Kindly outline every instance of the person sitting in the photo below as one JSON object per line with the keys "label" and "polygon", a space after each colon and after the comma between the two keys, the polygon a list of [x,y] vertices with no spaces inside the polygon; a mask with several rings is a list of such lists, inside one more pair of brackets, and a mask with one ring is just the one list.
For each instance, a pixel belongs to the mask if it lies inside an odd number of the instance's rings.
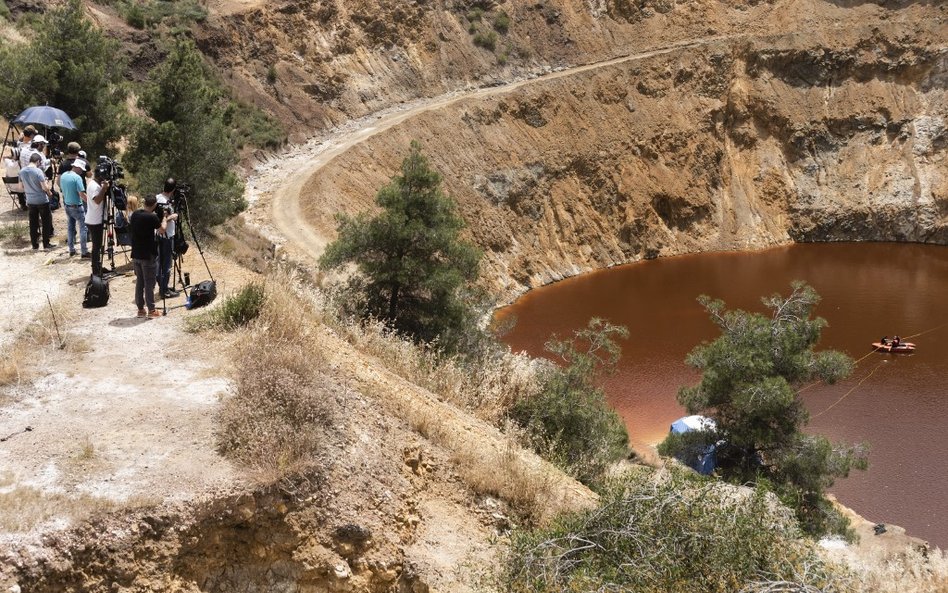
{"label": "person sitting", "polygon": [[889,343],[889,341],[887,335],[885,336],[883,336],[880,341],[882,345],[888,345]]}
{"label": "person sitting", "polygon": [[901,344],[901,340],[900,336],[896,335],[895,335],[893,339],[892,344],[893,347],[897,347]]}

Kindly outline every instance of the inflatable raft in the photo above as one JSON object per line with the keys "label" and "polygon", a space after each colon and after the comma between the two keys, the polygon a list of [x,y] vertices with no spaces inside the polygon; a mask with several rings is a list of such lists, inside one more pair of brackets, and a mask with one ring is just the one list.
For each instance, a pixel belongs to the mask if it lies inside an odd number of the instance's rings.
{"label": "inflatable raft", "polygon": [[913,353],[916,349],[916,344],[909,342],[900,342],[898,346],[893,345],[891,341],[885,344],[879,342],[874,342],[872,345],[874,349],[884,352],[893,353]]}

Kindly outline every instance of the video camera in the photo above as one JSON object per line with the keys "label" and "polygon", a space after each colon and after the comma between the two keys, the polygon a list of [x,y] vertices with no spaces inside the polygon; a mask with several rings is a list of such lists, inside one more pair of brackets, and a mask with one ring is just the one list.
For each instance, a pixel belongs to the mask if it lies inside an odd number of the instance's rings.
{"label": "video camera", "polygon": [[120,163],[104,155],[100,155],[96,166],[95,173],[97,177],[112,182],[124,178],[124,170]]}
{"label": "video camera", "polygon": [[187,206],[187,199],[191,189],[190,185],[185,183],[178,183],[176,186],[173,194],[169,201],[174,210],[179,213],[186,214]]}
{"label": "video camera", "polygon": [[58,146],[63,140],[63,136],[57,132],[53,131],[48,131],[47,140],[49,147],[50,156],[58,158],[62,156],[63,152]]}

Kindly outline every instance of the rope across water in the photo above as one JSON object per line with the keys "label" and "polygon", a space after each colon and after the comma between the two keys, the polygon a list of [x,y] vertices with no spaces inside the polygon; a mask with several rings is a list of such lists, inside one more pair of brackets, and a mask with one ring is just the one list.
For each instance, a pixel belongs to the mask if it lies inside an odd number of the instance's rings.
{"label": "rope across water", "polygon": [[[824,414],[836,406],[850,395],[875,373],[888,359],[884,359],[877,364],[851,388],[829,406],[818,413],[811,417],[816,418]],[[903,339],[915,338],[935,331],[948,326],[948,322],[912,335],[907,336]],[[879,348],[874,346],[874,349],[854,362],[854,368],[867,358],[878,352]],[[798,395],[821,382],[817,381],[804,386],[796,392]]]}

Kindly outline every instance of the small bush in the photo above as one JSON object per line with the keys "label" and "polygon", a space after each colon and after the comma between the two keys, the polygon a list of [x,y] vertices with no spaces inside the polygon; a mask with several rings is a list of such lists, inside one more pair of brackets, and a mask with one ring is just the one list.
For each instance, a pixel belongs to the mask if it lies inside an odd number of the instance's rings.
{"label": "small bush", "polygon": [[501,578],[503,590],[517,593],[567,591],[634,591],[644,593],[733,593],[739,591],[835,591],[845,576],[824,562],[813,544],[803,539],[792,513],[765,492],[729,486],[700,478],[688,470],[648,470],[643,468],[620,476],[606,486],[597,509],[561,518],[548,529],[515,532]]}
{"label": "small bush", "polygon": [[493,17],[493,28],[502,35],[506,35],[509,31],[511,20],[508,14],[503,11],[501,11]]}
{"label": "small bush", "polygon": [[188,321],[185,328],[189,331],[197,331],[207,329],[219,329],[227,331],[233,330],[245,325],[258,317],[264,305],[266,296],[264,284],[251,282],[223,300],[218,307]]}
{"label": "small bush", "polygon": [[497,43],[497,34],[493,31],[489,31],[485,32],[478,32],[474,35],[473,42],[475,45],[491,51],[495,50]]}
{"label": "small bush", "polygon": [[7,20],[10,20],[11,14],[7,5],[6,4],[5,0],[0,0],[0,18]]}
{"label": "small bush", "polygon": [[510,413],[512,419],[527,431],[532,445],[539,454],[559,466],[575,478],[587,484],[596,484],[606,472],[611,464],[625,456],[628,450],[628,436],[622,421],[606,402],[604,393],[596,384],[599,374],[613,371],[619,357],[619,348],[613,339],[628,336],[628,329],[593,318],[587,328],[576,332],[572,340],[560,341],[552,339],[545,346],[547,351],[558,356],[566,366],[550,368],[542,380],[543,387],[536,396],[522,399],[514,404]]}
{"label": "small bush", "polygon": [[15,248],[30,246],[29,232],[29,228],[27,224],[22,222],[15,222],[0,226],[0,246]]}
{"label": "small bush", "polygon": [[267,69],[266,78],[267,82],[272,85],[275,84],[278,78],[277,72],[275,67],[272,63]]}
{"label": "small bush", "polygon": [[467,13],[466,17],[469,22],[473,23],[480,22],[484,15],[483,9],[479,8],[474,8]]}
{"label": "small bush", "polygon": [[247,144],[260,148],[275,149],[280,147],[286,142],[287,136],[282,124],[258,107],[234,101],[230,101],[223,114],[224,124],[230,128],[233,141],[240,148]]}
{"label": "small bush", "polygon": [[[280,475],[302,469],[314,459],[334,416],[334,383],[319,371],[319,358],[312,355],[315,349],[308,334],[307,324],[319,322],[299,299],[290,294],[269,295],[237,357],[234,394],[223,402],[218,414],[216,436],[219,451],[242,465],[272,475]],[[291,282],[284,277],[279,282]]]}
{"label": "small bush", "polygon": [[140,4],[133,2],[127,9],[124,14],[125,21],[131,26],[137,29],[144,29],[146,25],[145,14]]}

